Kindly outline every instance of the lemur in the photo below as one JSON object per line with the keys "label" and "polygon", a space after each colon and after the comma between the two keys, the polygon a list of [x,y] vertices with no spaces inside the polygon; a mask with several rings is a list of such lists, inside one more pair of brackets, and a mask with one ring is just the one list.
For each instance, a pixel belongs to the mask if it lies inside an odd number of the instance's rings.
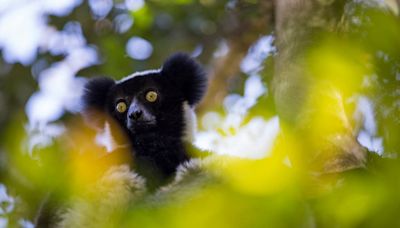
{"label": "lemur", "polygon": [[192,133],[195,119],[193,109],[204,95],[207,87],[207,78],[204,70],[197,62],[187,55],[182,53],[177,53],[168,58],[160,69],[137,72],[118,81],[104,77],[91,79],[86,83],[83,98],[83,112],[87,114],[94,110],[103,112],[116,123],[125,132],[130,144],[136,172],[145,177],[150,184],[161,183],[173,175],[179,165],[191,158],[188,147],[192,146],[188,139]]}

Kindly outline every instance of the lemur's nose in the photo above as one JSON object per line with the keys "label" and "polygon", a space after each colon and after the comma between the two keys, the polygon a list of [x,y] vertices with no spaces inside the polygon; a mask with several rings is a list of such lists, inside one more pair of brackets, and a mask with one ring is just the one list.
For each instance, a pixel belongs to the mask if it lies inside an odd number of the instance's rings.
{"label": "lemur's nose", "polygon": [[140,119],[141,115],[142,117],[143,112],[141,110],[137,110],[135,111],[134,111],[129,114],[129,118],[133,120],[137,120]]}

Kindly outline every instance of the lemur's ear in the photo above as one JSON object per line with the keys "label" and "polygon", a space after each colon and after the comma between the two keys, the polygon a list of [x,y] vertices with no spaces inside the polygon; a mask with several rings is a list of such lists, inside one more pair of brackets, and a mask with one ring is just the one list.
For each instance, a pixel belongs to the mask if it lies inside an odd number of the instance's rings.
{"label": "lemur's ear", "polygon": [[82,109],[82,113],[85,118],[89,124],[93,125],[96,127],[102,128],[104,125],[106,116],[104,111],[106,110],[106,101],[109,90],[116,82],[112,79],[104,77],[99,77],[91,79],[85,84],[84,91],[82,98],[82,102],[83,106]]}
{"label": "lemur's ear", "polygon": [[105,77],[98,77],[96,78],[90,79],[85,85],[83,97],[83,101],[84,109],[93,108],[95,108],[101,111],[105,111],[106,100],[109,89],[116,83],[113,79]]}
{"label": "lemur's ear", "polygon": [[199,65],[196,61],[186,54],[178,53],[173,55],[168,59],[167,59],[163,65],[161,73],[163,77],[168,77],[177,87],[179,89],[183,92],[184,97],[187,101],[190,106],[197,104],[205,94],[207,86],[207,78],[205,72],[200,64]]}

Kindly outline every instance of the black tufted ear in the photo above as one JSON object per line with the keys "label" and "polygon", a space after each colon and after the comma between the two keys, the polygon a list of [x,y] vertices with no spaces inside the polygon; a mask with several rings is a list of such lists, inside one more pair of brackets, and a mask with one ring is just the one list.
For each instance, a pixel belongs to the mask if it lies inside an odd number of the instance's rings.
{"label": "black tufted ear", "polygon": [[177,89],[180,89],[183,93],[190,106],[192,106],[198,103],[204,95],[207,87],[207,78],[202,66],[186,54],[178,53],[173,55],[168,59],[164,62],[161,73],[163,77],[168,77],[177,87]]}
{"label": "black tufted ear", "polygon": [[82,113],[88,123],[95,126],[100,128],[104,126],[105,118],[105,113],[104,113],[106,106],[106,101],[109,90],[114,84],[115,86],[115,81],[112,79],[104,77],[94,78],[89,80],[85,85],[83,94],[82,99],[83,106]]}
{"label": "black tufted ear", "polygon": [[101,111],[105,110],[105,106],[107,95],[109,90],[115,83],[115,81],[109,78],[103,77],[97,77],[99,78],[94,78],[88,81],[85,85],[83,97],[82,99],[83,99],[84,110],[86,109],[95,108]]}

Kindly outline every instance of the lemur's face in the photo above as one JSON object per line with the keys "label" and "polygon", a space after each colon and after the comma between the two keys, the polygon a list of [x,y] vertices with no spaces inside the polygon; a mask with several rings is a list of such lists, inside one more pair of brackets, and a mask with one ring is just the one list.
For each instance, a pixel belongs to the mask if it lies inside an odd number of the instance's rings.
{"label": "lemur's face", "polygon": [[[207,80],[201,67],[192,59],[186,55],[182,54],[176,54],[168,59],[160,70],[154,70],[136,73],[119,81],[115,81],[109,78],[96,78],[91,80],[86,84],[83,98],[84,108],[84,113],[90,115],[93,110],[107,113],[107,117],[112,117],[131,137],[135,137],[144,133],[153,133],[153,137],[159,134],[175,137],[182,136],[185,125],[185,111],[199,102],[205,92]],[[88,119],[103,128],[105,120],[99,120],[95,118]]]}
{"label": "lemur's face", "polygon": [[106,101],[108,113],[126,130],[130,133],[139,133],[164,130],[166,131],[170,128],[180,129],[182,124],[184,112],[184,105],[188,105],[185,101],[183,93],[174,83],[162,76],[161,71],[150,71],[152,72],[135,74],[120,81],[110,88]]}

